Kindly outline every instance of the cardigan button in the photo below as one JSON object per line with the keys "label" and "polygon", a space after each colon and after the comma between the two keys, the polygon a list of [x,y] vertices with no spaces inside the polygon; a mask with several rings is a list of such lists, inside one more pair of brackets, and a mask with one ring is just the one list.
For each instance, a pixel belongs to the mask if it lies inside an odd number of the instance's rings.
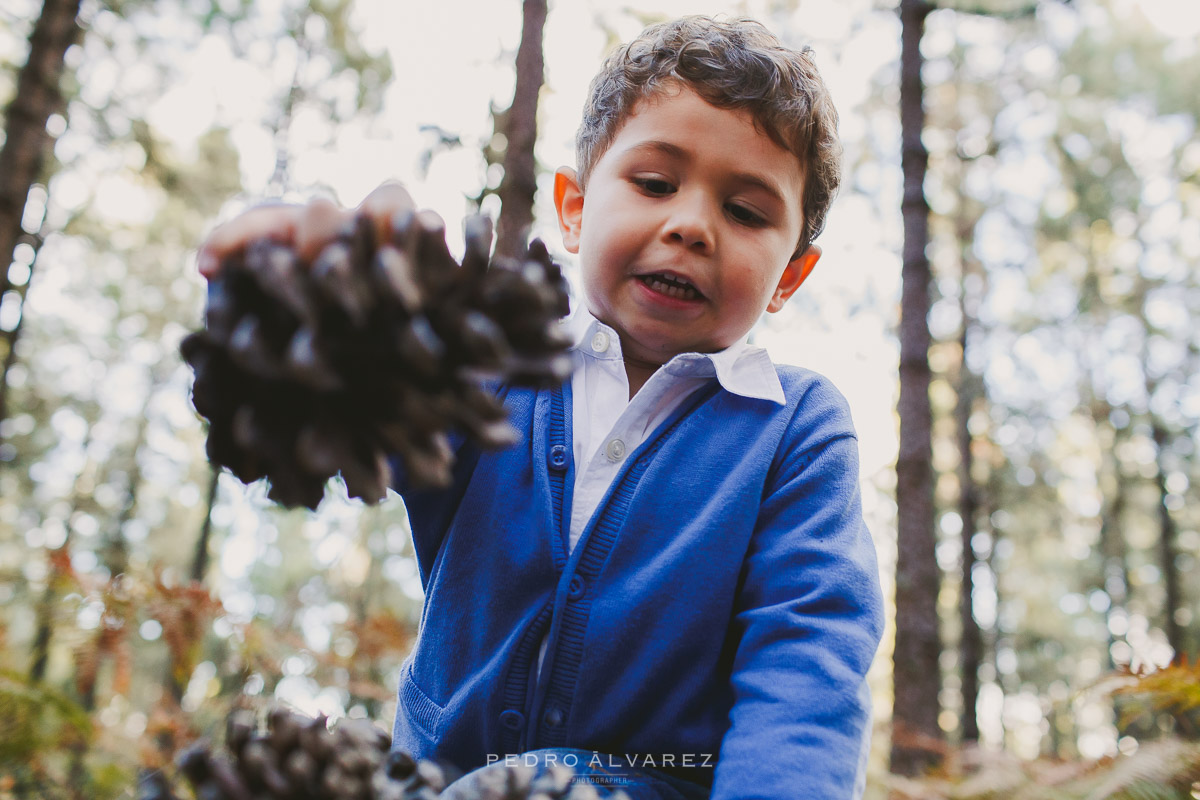
{"label": "cardigan button", "polygon": [[567,596],[570,600],[578,600],[584,593],[586,588],[586,584],[583,578],[578,575],[573,575],[569,583]]}
{"label": "cardigan button", "polygon": [[518,711],[510,709],[503,712],[499,718],[501,724],[506,728],[515,731],[520,730],[524,725],[524,715]]}
{"label": "cardigan button", "polygon": [[543,716],[543,721],[548,728],[557,728],[563,723],[564,715],[561,709],[552,707],[545,712]]}
{"label": "cardigan button", "polygon": [[549,449],[548,462],[550,468],[560,471],[566,469],[568,459],[567,456],[567,448],[563,445],[555,445]]}

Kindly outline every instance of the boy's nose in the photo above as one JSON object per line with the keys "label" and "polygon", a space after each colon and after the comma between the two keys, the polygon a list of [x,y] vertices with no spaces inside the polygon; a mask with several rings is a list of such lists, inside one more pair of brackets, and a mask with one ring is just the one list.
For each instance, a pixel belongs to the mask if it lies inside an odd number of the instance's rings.
{"label": "boy's nose", "polygon": [[681,192],[676,195],[669,215],[663,229],[663,239],[672,244],[681,244],[689,249],[704,253],[712,252],[714,244],[714,237],[712,213],[704,199],[699,197],[687,197]]}

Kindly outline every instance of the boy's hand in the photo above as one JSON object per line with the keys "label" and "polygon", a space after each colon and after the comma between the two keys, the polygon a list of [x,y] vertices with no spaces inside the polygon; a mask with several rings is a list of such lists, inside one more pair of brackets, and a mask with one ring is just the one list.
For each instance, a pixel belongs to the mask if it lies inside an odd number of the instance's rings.
{"label": "boy's hand", "polygon": [[413,198],[398,182],[387,182],[374,189],[355,210],[344,209],[326,199],[316,199],[304,205],[286,204],[263,205],[250,209],[214,229],[200,246],[197,256],[198,269],[205,278],[212,279],[217,273],[223,260],[255,240],[270,239],[293,247],[303,262],[311,263],[325,246],[333,240],[342,226],[359,213],[372,217],[380,242],[388,237],[392,220],[398,213],[414,210]]}

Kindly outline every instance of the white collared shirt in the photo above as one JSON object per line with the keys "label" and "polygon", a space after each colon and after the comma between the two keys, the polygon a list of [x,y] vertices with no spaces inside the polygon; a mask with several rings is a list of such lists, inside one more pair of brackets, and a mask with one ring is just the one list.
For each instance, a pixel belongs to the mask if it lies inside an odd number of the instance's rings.
{"label": "white collared shirt", "polygon": [[784,404],[784,396],[777,372],[765,350],[747,344],[748,335],[720,353],[680,353],[654,373],[631,400],[618,334],[613,329],[595,318],[581,306],[565,324],[574,339],[575,370],[572,379],[575,482],[568,544],[572,550],[626,458],[693,393],[715,376],[723,388],[735,394]]}
{"label": "white collared shirt", "polygon": [[[748,336],[716,354],[686,353],[678,354],[654,373],[631,400],[618,334],[613,329],[595,318],[581,306],[564,324],[573,339],[572,428],[575,477],[568,545],[572,551],[626,458],[693,393],[715,376],[723,388],[738,395],[784,404],[785,400],[779,377],[765,350],[748,344]],[[544,636],[539,649],[537,671],[539,677],[548,643]]]}

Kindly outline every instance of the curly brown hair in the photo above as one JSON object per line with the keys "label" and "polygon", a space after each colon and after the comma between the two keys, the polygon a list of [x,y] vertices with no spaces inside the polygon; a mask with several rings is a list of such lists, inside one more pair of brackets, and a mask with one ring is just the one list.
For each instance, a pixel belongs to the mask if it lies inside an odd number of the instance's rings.
{"label": "curly brown hair", "polygon": [[638,102],[672,83],[683,83],[715,107],[747,110],[774,142],[796,155],[804,170],[803,208],[804,224],[796,254],[803,252],[824,228],[827,212],[840,183],[842,147],[837,135],[838,114],[811,57],[812,49],[792,50],[757,21],[739,18],[726,21],[695,15],[647,27],[639,36],[610,55],[592,81],[576,141],[579,181],[584,188],[591,170],[610,145]]}

